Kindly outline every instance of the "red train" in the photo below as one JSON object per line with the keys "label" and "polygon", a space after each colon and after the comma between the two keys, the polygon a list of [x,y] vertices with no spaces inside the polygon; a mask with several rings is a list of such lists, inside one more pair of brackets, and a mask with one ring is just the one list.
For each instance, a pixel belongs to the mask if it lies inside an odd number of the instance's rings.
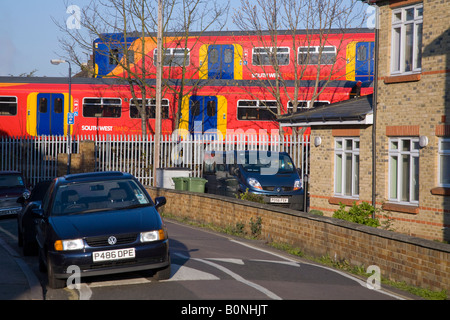
{"label": "red train", "polygon": [[[256,78],[271,77],[270,66],[261,66],[268,63],[254,53],[263,47],[257,44],[250,48],[253,39],[248,38],[225,37],[219,41],[216,36],[212,45],[207,44],[211,36],[206,36],[198,42],[202,44],[190,48],[190,78],[186,79],[184,90],[189,93],[182,96],[180,103],[177,93],[180,67],[164,67],[165,77],[171,77],[171,90],[166,90],[162,100],[162,134],[169,134],[178,128],[194,133],[217,131],[224,135],[238,130],[242,133],[259,133],[261,129],[269,132],[278,129],[276,118],[278,103],[267,86],[274,79],[263,82]],[[142,123],[136,107],[137,102],[132,97],[130,87],[115,79],[105,78],[120,75],[119,64],[108,66],[101,63],[102,57],[113,63],[122,59],[119,48],[114,50],[115,59],[95,52],[97,78],[73,78],[71,88],[71,104],[69,108],[69,86],[67,78],[26,78],[0,77],[0,135],[16,136],[61,135],[101,135],[142,134]],[[328,40],[327,47],[333,47],[333,42],[346,50],[334,51],[335,58],[341,65],[337,70],[347,70],[337,72],[327,84],[313,106],[308,105],[314,90],[313,81],[305,75],[300,82],[297,99],[302,107],[311,107],[345,100],[358,93],[367,94],[372,93],[372,87],[365,85],[371,81],[372,74],[358,76],[357,62],[364,60],[369,64],[372,58],[370,48],[374,35],[364,30],[360,32],[337,34]],[[302,59],[301,51],[288,56],[282,69],[284,84],[280,105],[283,114],[290,111],[292,106],[290,102],[296,89],[290,74],[294,74],[293,59]],[[146,124],[148,134],[153,134],[155,126],[155,107],[154,92],[148,92],[146,99],[149,118]],[[215,66],[211,62],[215,56],[218,60],[231,58],[225,51],[232,48],[240,53],[232,58],[233,64],[223,69],[223,62]],[[317,62],[304,69],[312,76],[317,73]],[[287,37],[280,37],[280,47],[289,50]],[[106,45],[96,41],[95,50],[100,50]],[[155,79],[148,78],[149,88],[154,88]],[[129,44],[132,49],[140,39],[135,39]],[[323,60],[322,72],[330,68]],[[180,105],[180,122],[175,120]],[[175,47],[165,53],[174,55]],[[155,50],[150,48],[147,55],[152,56]],[[254,65],[257,58],[259,65],[247,68],[249,64]],[[320,75],[325,79],[329,77],[324,73]],[[362,84],[358,79],[369,81]],[[212,50],[220,52],[213,56]],[[138,64],[138,58],[133,60]]]}

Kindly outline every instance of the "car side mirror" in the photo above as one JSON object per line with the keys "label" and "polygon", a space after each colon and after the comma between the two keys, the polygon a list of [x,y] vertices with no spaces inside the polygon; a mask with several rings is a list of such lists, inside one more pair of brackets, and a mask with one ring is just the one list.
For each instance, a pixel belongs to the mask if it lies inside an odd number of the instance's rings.
{"label": "car side mirror", "polygon": [[163,197],[159,197],[155,198],[155,208],[158,208],[166,204],[166,198],[162,196]]}

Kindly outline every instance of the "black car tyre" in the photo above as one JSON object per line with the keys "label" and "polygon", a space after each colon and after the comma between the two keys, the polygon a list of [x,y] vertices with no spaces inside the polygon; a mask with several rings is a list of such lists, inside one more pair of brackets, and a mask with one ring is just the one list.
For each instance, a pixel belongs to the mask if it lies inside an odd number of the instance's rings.
{"label": "black car tyre", "polygon": [[57,289],[64,288],[66,285],[66,281],[67,280],[63,279],[56,278],[54,273],[53,266],[50,260],[48,258],[47,260],[47,265],[48,283],[49,287],[53,289]]}

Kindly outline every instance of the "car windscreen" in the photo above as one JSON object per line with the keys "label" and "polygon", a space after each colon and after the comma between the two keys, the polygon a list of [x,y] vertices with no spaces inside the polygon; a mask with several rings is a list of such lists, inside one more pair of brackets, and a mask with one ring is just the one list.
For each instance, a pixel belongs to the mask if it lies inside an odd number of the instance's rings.
{"label": "car windscreen", "polygon": [[55,198],[51,215],[58,215],[75,214],[85,212],[92,212],[108,210],[114,210],[144,206],[152,204],[151,200],[149,199],[144,191],[134,180],[106,180],[108,181],[84,182],[79,182],[62,185],[58,188]]}
{"label": "car windscreen", "polygon": [[0,188],[22,187],[26,186],[25,185],[23,179],[20,175],[16,174],[6,174],[4,175],[0,175]]}
{"label": "car windscreen", "polygon": [[[282,174],[291,173],[295,172],[294,166],[292,160],[288,155],[274,152],[270,154],[266,152],[254,152],[250,153],[245,153],[244,161],[241,160],[242,167],[246,172],[250,172],[261,173],[261,169],[274,169],[274,173]],[[242,158],[237,157],[238,163]]]}

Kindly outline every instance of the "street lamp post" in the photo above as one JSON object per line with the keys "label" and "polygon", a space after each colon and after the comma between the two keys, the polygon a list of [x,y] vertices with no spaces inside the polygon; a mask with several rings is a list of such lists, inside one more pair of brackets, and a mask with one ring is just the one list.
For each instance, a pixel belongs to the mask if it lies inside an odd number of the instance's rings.
{"label": "street lamp post", "polygon": [[69,99],[68,103],[67,122],[67,140],[68,138],[67,149],[68,156],[67,165],[67,174],[70,174],[71,160],[71,140],[70,129],[70,125],[68,117],[70,112],[71,106],[71,73],[72,73],[70,61],[66,60],[57,59],[53,59],[49,61],[54,65],[58,65],[62,63],[68,63],[69,65]]}

